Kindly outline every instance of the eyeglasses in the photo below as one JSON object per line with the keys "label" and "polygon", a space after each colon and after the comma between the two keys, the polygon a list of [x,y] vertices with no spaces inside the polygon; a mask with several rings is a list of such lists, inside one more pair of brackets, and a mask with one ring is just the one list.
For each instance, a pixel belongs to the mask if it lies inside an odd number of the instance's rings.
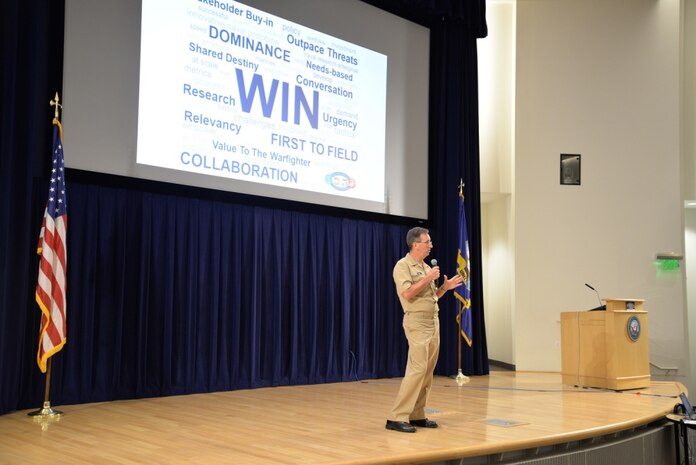
{"label": "eyeglasses", "polygon": [[429,241],[416,241],[416,243],[420,243],[431,244],[432,246],[433,242],[432,240],[427,240]]}

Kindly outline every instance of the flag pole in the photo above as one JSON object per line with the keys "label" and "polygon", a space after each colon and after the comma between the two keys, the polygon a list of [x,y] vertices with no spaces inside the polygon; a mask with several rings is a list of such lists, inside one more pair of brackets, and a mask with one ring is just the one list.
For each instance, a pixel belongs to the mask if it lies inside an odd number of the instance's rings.
{"label": "flag pole", "polygon": [[461,355],[462,347],[462,341],[463,337],[461,333],[461,317],[462,319],[464,309],[462,304],[460,303],[460,308],[457,329],[458,351],[458,371],[456,376],[454,377],[455,381],[458,385],[462,385],[470,382],[470,378],[463,374],[462,367]]}
{"label": "flag pole", "polygon": [[[462,373],[462,341],[463,337],[462,332],[462,323],[463,313],[465,309],[463,304],[460,301],[459,305],[457,332],[458,350],[457,348],[458,370],[457,374],[454,378],[456,383],[460,386],[469,382],[470,378]],[[460,177],[460,182],[458,186],[459,192],[459,196],[463,198],[463,194],[464,184],[462,179]],[[470,279],[469,275],[466,279]]]}
{"label": "flag pole", "polygon": [[[46,364],[46,372],[43,407],[34,411],[30,412],[26,415],[35,417],[39,420],[45,418],[57,418],[64,414],[62,411],[54,410],[50,404],[50,389],[52,366],[52,357],[48,357]],[[54,121],[59,119],[59,108],[63,106],[59,102],[59,95],[57,91],[54,100],[50,100],[49,104],[55,107],[54,116]]]}
{"label": "flag pole", "polygon": [[48,358],[47,363],[45,389],[43,407],[37,410],[29,412],[27,415],[29,416],[54,417],[61,416],[63,412],[56,410],[52,409],[49,398],[51,377],[52,358]]}
{"label": "flag pole", "polygon": [[461,329],[461,318],[463,311],[463,307],[460,302],[459,318],[458,333],[458,368],[457,381],[461,375],[462,377],[462,362],[461,357],[462,343],[462,337],[460,333]]}

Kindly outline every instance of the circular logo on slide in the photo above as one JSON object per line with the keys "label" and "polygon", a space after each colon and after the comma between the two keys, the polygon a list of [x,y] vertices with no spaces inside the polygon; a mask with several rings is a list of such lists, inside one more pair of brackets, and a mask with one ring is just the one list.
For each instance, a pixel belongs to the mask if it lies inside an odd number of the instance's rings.
{"label": "circular logo on slide", "polygon": [[627,330],[629,338],[634,342],[638,340],[640,336],[641,330],[640,322],[637,316],[632,316],[628,319],[627,326]]}
{"label": "circular logo on slide", "polygon": [[335,172],[330,174],[326,175],[326,182],[330,185],[337,190],[341,191],[345,191],[351,189],[355,187],[355,179],[351,178],[346,174],[341,172]]}

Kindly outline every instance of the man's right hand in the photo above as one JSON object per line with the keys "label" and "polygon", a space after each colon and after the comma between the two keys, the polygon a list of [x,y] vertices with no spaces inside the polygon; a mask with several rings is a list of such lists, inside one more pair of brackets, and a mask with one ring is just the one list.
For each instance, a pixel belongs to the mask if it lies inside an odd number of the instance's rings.
{"label": "man's right hand", "polygon": [[436,281],[440,276],[440,268],[439,266],[435,266],[430,269],[426,276],[429,278],[429,281]]}

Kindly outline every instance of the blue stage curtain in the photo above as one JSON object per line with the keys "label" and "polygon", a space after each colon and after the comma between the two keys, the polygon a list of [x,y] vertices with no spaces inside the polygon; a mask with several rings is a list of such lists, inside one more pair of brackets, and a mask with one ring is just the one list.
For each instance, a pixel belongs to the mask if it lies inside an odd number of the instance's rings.
{"label": "blue stage curtain", "polygon": [[209,200],[77,183],[68,185],[70,197],[69,265],[69,345],[54,358],[53,398],[61,404],[282,385],[345,381],[386,376],[400,376],[405,353],[400,335],[401,314],[390,276],[393,265],[404,252],[405,227]]}
{"label": "blue stage curtain", "polygon": [[[435,226],[431,236],[435,242],[438,261],[443,271],[451,277],[455,274],[458,243],[458,196],[460,179],[464,184],[465,207],[469,228],[472,330],[472,346],[462,343],[460,364],[465,375],[483,375],[489,373],[485,326],[482,273],[478,114],[477,37],[485,31],[485,25],[473,27],[465,21],[445,18],[431,26],[431,53],[430,136],[430,180],[429,191],[431,219]],[[448,294],[441,304],[441,330],[442,348],[436,373],[444,375],[457,374],[459,326],[454,320],[459,309],[455,299]]]}
{"label": "blue stage curtain", "polygon": [[[62,87],[64,2],[60,0],[4,0],[0,5],[1,56],[0,85],[0,414],[17,409],[21,404],[20,397],[31,395],[35,406],[40,406],[43,399],[42,381],[36,360],[38,344],[40,311],[34,300],[38,260],[36,252],[40,223],[47,198],[50,159],[53,110],[48,103]],[[37,195],[43,199],[37,209]]]}
{"label": "blue stage curtain", "polygon": [[[485,0],[362,0],[368,3],[430,28],[430,38],[429,181],[429,222],[435,246],[433,254],[437,258],[443,273],[451,277],[455,273],[458,237],[458,186],[461,178],[465,185],[464,193],[467,218],[469,222],[469,238],[471,258],[471,292],[473,345],[462,344],[461,361],[464,374],[483,375],[489,372],[485,327],[481,258],[481,224],[479,158],[477,40],[487,36]],[[441,375],[456,374],[458,366],[458,326],[454,320],[458,310],[455,300],[448,294],[440,303],[441,339],[441,353],[436,372]]]}
{"label": "blue stage curtain", "polygon": [[[410,226],[401,219],[368,217],[306,208],[277,208],[260,199],[237,201],[226,196],[182,187],[95,180],[67,172],[69,220],[68,241],[68,343],[53,359],[51,400],[54,405],[289,384],[318,383],[403,375],[407,347],[401,326],[402,313],[391,276],[394,263],[406,253],[405,234]],[[0,148],[0,361],[0,413],[41,406],[45,378],[36,365],[40,313],[33,297],[37,273],[36,243],[47,192],[52,111],[47,102],[62,85],[63,0],[6,0],[2,7],[2,62]],[[466,20],[433,24],[432,46],[446,47],[431,60],[431,142],[430,151],[431,227],[439,261],[451,273],[446,257],[456,255],[457,198],[454,185],[462,172],[465,177],[473,266],[472,302],[482,315],[474,318],[474,341],[480,344],[471,363],[473,371],[487,372],[480,280],[480,213],[478,209],[478,149],[475,88],[476,60],[474,33]],[[443,303],[443,347],[438,372],[452,373],[455,315],[447,315],[450,296]]]}

